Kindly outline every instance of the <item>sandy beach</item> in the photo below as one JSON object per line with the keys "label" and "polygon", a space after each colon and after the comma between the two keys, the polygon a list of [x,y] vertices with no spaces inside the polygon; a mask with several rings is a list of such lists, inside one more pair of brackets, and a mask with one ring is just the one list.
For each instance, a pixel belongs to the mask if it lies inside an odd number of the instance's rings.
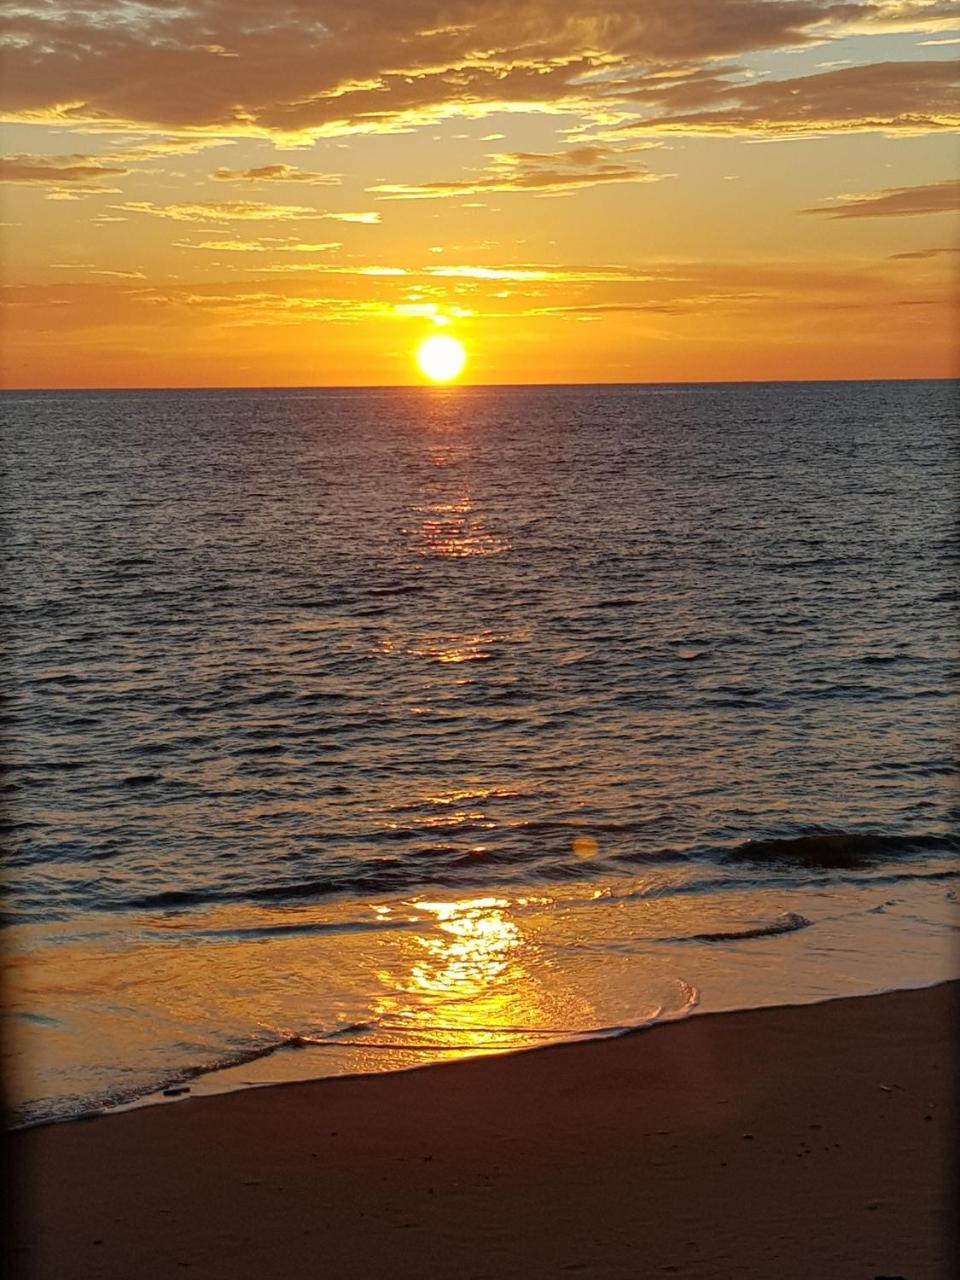
{"label": "sandy beach", "polygon": [[954,1274],[953,1225],[957,983],[933,988],[803,1006],[700,1016],[625,1037],[393,1074],[260,1089],[19,1132],[8,1146],[21,1191],[14,1250],[23,1277],[169,1277],[183,1273],[225,1280],[311,1274],[341,1277],[457,1277],[658,1276],[932,1280]]}

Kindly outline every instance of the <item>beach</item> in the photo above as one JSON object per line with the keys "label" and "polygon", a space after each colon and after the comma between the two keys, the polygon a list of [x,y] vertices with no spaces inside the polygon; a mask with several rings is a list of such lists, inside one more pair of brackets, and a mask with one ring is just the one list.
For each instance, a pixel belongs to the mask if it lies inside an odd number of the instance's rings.
{"label": "beach", "polygon": [[368,1277],[454,1277],[657,1276],[932,1280],[954,1274],[953,1230],[957,983],[800,1006],[701,1015],[610,1040],[567,1045],[398,1073],[261,1088],[25,1130],[10,1136],[9,1152],[20,1189],[14,1258],[24,1278],[200,1276],[238,1280],[275,1274]]}

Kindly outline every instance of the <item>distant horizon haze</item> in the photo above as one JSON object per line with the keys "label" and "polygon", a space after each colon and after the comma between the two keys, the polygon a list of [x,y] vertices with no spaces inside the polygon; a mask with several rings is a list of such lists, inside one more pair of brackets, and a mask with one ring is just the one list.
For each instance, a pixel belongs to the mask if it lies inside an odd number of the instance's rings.
{"label": "distant horizon haze", "polygon": [[471,391],[496,390],[531,391],[602,388],[710,387],[719,386],[814,385],[862,383],[919,383],[960,382],[960,369],[956,372],[935,376],[845,377],[674,379],[653,379],[640,381],[544,382],[472,382],[465,378],[449,384],[433,385],[417,380],[406,383],[343,383],[265,384],[154,385],[146,384],[108,386],[26,386],[10,385],[0,387],[0,394],[63,393],[133,392],[160,393],[168,391],[172,393],[231,391],[269,392],[288,391],[421,391],[426,395],[440,395]]}

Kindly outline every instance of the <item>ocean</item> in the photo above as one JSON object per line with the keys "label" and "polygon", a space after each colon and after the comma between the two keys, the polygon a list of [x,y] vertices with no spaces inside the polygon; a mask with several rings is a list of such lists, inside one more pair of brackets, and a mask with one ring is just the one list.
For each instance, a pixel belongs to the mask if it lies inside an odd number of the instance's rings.
{"label": "ocean", "polygon": [[296,1078],[393,1069],[595,1035],[716,1009],[808,1002],[956,977],[960,843],[957,783],[958,438],[956,385],[942,381],[802,384],[6,393],[4,405],[4,922],[5,1084],[14,1124],[65,1118],[104,1108]]}

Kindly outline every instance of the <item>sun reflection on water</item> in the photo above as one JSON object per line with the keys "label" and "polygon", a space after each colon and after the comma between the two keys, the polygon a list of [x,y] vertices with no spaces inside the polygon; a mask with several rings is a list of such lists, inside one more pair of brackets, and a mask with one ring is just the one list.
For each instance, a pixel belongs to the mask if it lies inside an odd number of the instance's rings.
{"label": "sun reflection on water", "polygon": [[406,973],[380,973],[381,980],[390,990],[377,1005],[377,1029],[395,1036],[403,1045],[444,1050],[444,1058],[519,1047],[530,1042],[523,1033],[527,1028],[534,1035],[547,1022],[540,985],[531,972],[536,946],[510,912],[511,903],[505,898],[481,897],[447,901],[416,901],[416,911],[432,917],[436,926],[406,937],[413,953]]}
{"label": "sun reflection on water", "polygon": [[465,999],[485,993],[488,986],[503,975],[517,976],[518,970],[516,951],[522,946],[521,930],[506,916],[507,900],[490,897],[454,902],[420,902],[419,907],[434,914],[443,938],[419,938],[428,958],[411,971],[411,984],[418,990],[445,998]]}
{"label": "sun reflection on water", "polygon": [[509,541],[490,532],[481,516],[475,513],[470,498],[465,495],[456,500],[433,502],[413,507],[415,514],[421,518],[417,531],[420,542],[419,553],[423,555],[461,559],[471,557],[496,555],[511,549]]}
{"label": "sun reflection on water", "polygon": [[419,501],[410,508],[418,522],[416,528],[408,531],[415,535],[418,555],[455,559],[491,556],[510,550],[509,540],[489,530],[482,514],[475,510],[474,501],[465,482],[462,466],[469,458],[468,448],[462,446],[448,445],[430,450],[428,459],[433,469]]}
{"label": "sun reflection on water", "polygon": [[440,665],[456,665],[464,663],[489,661],[495,657],[494,646],[516,640],[516,636],[486,630],[479,633],[428,637],[411,648],[410,652],[416,656],[425,658]]}

